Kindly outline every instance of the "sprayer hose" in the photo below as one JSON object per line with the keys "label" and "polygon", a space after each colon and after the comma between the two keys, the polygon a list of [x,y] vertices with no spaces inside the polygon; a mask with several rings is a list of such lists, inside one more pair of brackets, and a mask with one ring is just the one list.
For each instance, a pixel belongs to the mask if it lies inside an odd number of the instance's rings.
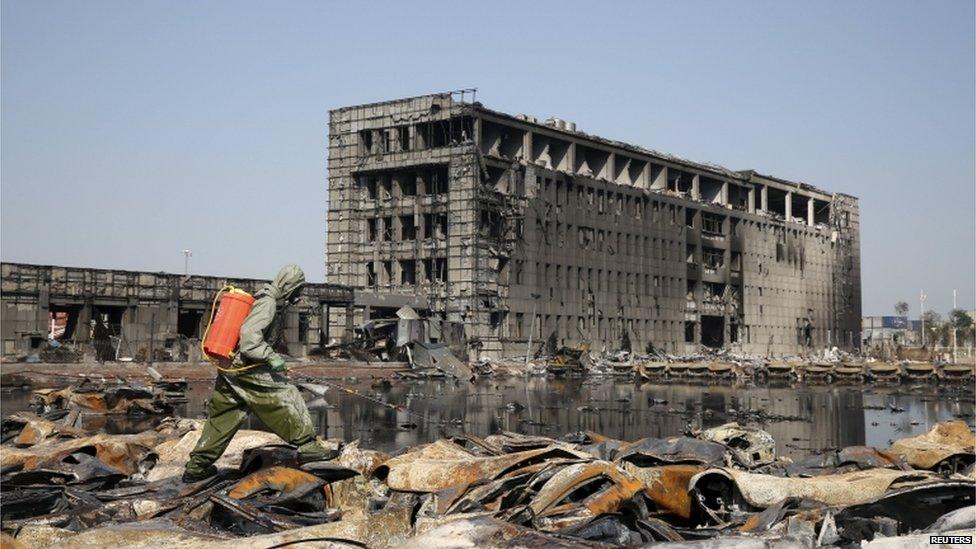
{"label": "sprayer hose", "polygon": [[[343,393],[358,397],[383,407],[402,412],[421,423],[425,424],[434,423],[425,416],[408,410],[405,406],[388,403],[339,384],[319,378],[302,374],[298,374],[305,380],[332,388]],[[201,351],[204,357],[215,366],[217,370],[223,373],[233,373],[246,371],[265,364],[264,361],[238,368],[225,368],[219,365],[219,361],[210,356],[204,349],[205,343],[213,322],[221,295],[226,292],[234,290],[234,286],[226,285],[216,293],[212,304],[210,314],[201,344]],[[442,424],[447,422],[441,420]]]}
{"label": "sprayer hose", "polygon": [[411,411],[404,405],[392,404],[362,393],[353,389],[337,383],[305,374],[298,374],[297,371],[295,377],[299,377],[303,381],[326,386],[346,394],[358,397],[383,407],[400,412],[402,412],[414,419],[419,423],[428,424],[434,423],[445,424],[450,422],[447,420],[434,421],[421,414]]}

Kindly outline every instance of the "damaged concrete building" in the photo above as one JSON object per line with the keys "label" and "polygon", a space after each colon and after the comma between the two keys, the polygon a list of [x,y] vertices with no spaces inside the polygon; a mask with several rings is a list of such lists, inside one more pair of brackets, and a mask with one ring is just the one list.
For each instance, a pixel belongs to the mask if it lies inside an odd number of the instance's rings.
{"label": "damaged concrete building", "polygon": [[516,356],[546,340],[569,346],[589,344],[592,349],[618,349],[626,339],[635,351],[652,347],[675,353],[695,352],[702,346],[777,356],[830,346],[851,350],[858,346],[861,314],[858,199],[750,170],[734,171],[583,133],[573,123],[504,114],[484,107],[467,90],[336,109],[329,114],[327,281],[360,288],[377,296],[422,295],[430,301],[431,337],[465,348],[469,356]]}
{"label": "damaged concrete building", "polygon": [[[93,348],[99,360],[133,359],[139,361],[195,361],[201,358],[198,346],[206,326],[215,293],[228,283],[254,294],[267,281],[263,280],[25,264],[3,262],[0,266],[0,286],[2,290],[0,337],[4,356],[32,355],[47,347],[50,339],[80,349]],[[354,326],[329,323],[330,314],[341,308],[344,318],[353,318],[354,289],[335,285],[309,283],[299,305],[288,309],[281,339],[284,351],[292,357],[305,357],[315,348],[337,339],[350,339]]]}

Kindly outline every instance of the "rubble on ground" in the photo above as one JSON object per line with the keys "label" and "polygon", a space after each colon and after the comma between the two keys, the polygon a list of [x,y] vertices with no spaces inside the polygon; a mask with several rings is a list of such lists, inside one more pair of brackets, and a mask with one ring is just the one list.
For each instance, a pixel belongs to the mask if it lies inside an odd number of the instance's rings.
{"label": "rubble on ground", "polygon": [[56,339],[47,339],[40,343],[36,349],[32,349],[30,352],[20,354],[14,357],[12,361],[16,362],[33,363],[73,363],[82,361],[84,358],[84,352],[80,349],[74,346],[66,344]]}
{"label": "rubble on ground", "polygon": [[31,397],[31,406],[40,414],[62,411],[77,411],[87,414],[127,414],[131,415],[146,414],[169,414],[173,412],[175,404],[185,402],[186,381],[166,381],[152,382],[146,385],[131,383],[122,383],[114,384],[84,379],[81,383],[60,389],[50,388],[33,390]]}
{"label": "rubble on ground", "polygon": [[478,376],[487,376],[493,374],[493,368],[489,360],[469,362],[460,360],[445,343],[428,341],[423,331],[424,321],[413,308],[405,305],[396,312],[396,317],[371,319],[356,328],[352,340],[319,348],[314,355],[335,359],[352,359],[367,362],[385,362],[396,361],[408,363],[411,369],[397,372],[399,378],[431,378],[448,377],[461,380],[468,380]]}
{"label": "rubble on ground", "polygon": [[904,456],[910,466],[918,469],[933,470],[950,473],[961,472],[967,469],[971,470],[976,459],[973,434],[963,421],[939,423],[928,432],[914,437],[897,440],[888,448],[887,453]]}
{"label": "rubble on ground", "polygon": [[[475,373],[471,366],[457,358],[445,343],[426,343],[418,341],[413,341],[407,344],[406,351],[415,376],[430,377],[439,377],[448,376],[458,379],[467,380],[473,377]],[[481,367],[478,371],[482,371],[485,367]]]}
{"label": "rubble on ground", "polygon": [[610,376],[634,378],[639,381],[656,382],[671,380],[715,382],[720,381],[761,384],[776,380],[814,384],[855,383],[863,384],[938,383],[970,383],[976,380],[976,367],[969,365],[936,364],[907,361],[887,362],[857,356],[832,348],[819,355],[782,357],[773,359],[764,356],[739,353],[728,349],[703,348],[697,353],[679,355],[657,350],[647,353],[639,353],[623,350],[597,352],[590,349],[586,343],[573,347],[554,348],[550,354],[542,354],[543,348],[529,358],[482,359],[471,364],[513,374],[546,374],[557,377]]}
{"label": "rubble on ground", "polygon": [[166,419],[155,429],[134,434],[90,433],[72,425],[71,418],[51,419],[20,413],[4,420],[0,481],[3,487],[2,528],[5,546],[88,548],[94,546],[263,548],[316,542],[322,547],[509,546],[591,547],[660,544],[779,546],[835,546],[908,542],[921,535],[967,531],[974,526],[973,434],[962,421],[940,423],[925,435],[896,441],[886,450],[864,447],[840,449],[794,462],[776,455],[772,437],[764,431],[732,423],[682,436],[621,442],[592,432],[571,433],[560,439],[502,431],[486,437],[459,435],[388,454],[360,447],[358,442],[321,441],[333,450],[334,459],[299,466],[297,451],[267,432],[240,430],[217,465],[221,473],[212,479],[186,485],[179,478],[202,426],[200,421]]}
{"label": "rubble on ground", "polygon": [[698,434],[698,438],[720,443],[731,449],[736,461],[750,468],[772,464],[775,459],[775,441],[769,433],[758,428],[742,426],[737,423],[730,423],[724,425],[704,430]]}
{"label": "rubble on ground", "polygon": [[593,364],[588,347],[584,345],[576,348],[564,347],[559,348],[548,360],[546,369],[548,373],[559,376],[580,376],[590,372],[598,371],[598,366]]}
{"label": "rubble on ground", "polygon": [[336,343],[315,349],[313,356],[320,356],[332,359],[347,359],[368,362],[393,361],[400,361],[407,360],[402,345],[397,344],[397,336],[399,323],[397,319],[372,319],[357,327],[353,332],[353,338],[349,341]]}

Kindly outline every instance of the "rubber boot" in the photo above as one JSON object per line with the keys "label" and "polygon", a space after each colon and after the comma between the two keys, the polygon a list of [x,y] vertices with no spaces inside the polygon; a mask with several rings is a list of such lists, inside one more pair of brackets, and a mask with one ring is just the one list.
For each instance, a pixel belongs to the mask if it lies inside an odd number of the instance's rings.
{"label": "rubber boot", "polygon": [[326,461],[336,458],[340,453],[336,450],[330,450],[324,447],[316,440],[313,440],[298,446],[298,462],[302,464],[318,461]]}

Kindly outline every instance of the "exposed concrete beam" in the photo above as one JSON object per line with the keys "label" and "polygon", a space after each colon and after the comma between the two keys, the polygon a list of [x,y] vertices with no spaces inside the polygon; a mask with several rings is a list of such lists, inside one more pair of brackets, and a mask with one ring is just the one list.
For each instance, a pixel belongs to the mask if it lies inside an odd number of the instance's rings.
{"label": "exposed concrete beam", "polygon": [[650,188],[657,190],[662,190],[667,188],[668,174],[669,169],[665,164],[661,169],[657,176],[650,184]]}

